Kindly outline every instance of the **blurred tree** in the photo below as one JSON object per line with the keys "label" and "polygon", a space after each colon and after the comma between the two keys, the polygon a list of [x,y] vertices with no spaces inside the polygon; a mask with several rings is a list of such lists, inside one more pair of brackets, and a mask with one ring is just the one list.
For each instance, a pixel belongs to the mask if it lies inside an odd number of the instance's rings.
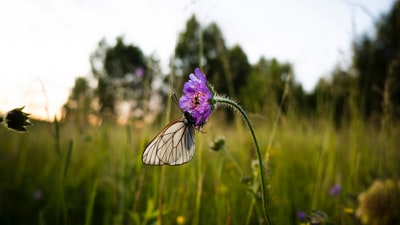
{"label": "blurred tree", "polygon": [[196,19],[194,15],[186,22],[186,27],[184,32],[180,33],[178,43],[175,48],[175,56],[172,63],[176,69],[176,72],[180,75],[185,75],[193,72],[194,68],[199,67],[200,59],[200,42],[201,28],[199,23]]}
{"label": "blurred tree", "polygon": [[[178,43],[175,49],[175,57],[173,60],[173,64],[177,70],[179,75],[186,75],[192,73],[195,67],[203,67],[199,64],[204,62],[203,72],[205,72],[209,81],[213,84],[218,92],[234,97],[238,95],[240,88],[246,85],[247,78],[250,72],[250,65],[244,52],[238,44],[231,49],[227,48],[221,32],[217,24],[212,23],[203,29],[193,14],[186,24],[185,31],[180,34]],[[180,81],[177,89],[184,82]]]}
{"label": "blurred tree", "polygon": [[358,116],[358,110],[354,109],[357,108],[354,98],[358,97],[356,92],[357,92],[355,87],[357,87],[356,78],[346,71],[338,67],[332,72],[332,79],[330,87],[329,93],[331,97],[330,102],[333,108],[333,119],[336,125],[340,126],[342,122],[347,122],[347,120],[353,117]]}
{"label": "blurred tree", "polygon": [[[288,77],[291,71],[290,64],[286,63],[280,63],[275,59],[273,59],[268,62],[266,71],[267,83],[267,87],[272,90],[271,91],[271,95],[274,100],[277,104],[280,104],[283,96],[284,96],[285,89],[287,84],[284,82],[289,82],[289,85],[288,83],[290,90],[293,85],[293,79],[287,79],[290,77]],[[281,107],[282,111],[286,111],[287,106],[287,102],[282,102]]]}
{"label": "blurred tree", "polygon": [[64,114],[64,119],[73,121],[75,123],[80,125],[80,127],[87,125],[89,121],[89,117],[92,112],[93,95],[94,95],[93,91],[89,85],[89,83],[87,79],[83,77],[79,77],[75,79],[75,83],[70,95],[67,101],[63,106]]}
{"label": "blurred tree", "polygon": [[[125,44],[122,37],[117,37],[116,42],[114,46],[109,46],[104,39],[100,41],[98,47],[91,56],[90,59],[93,75],[98,81],[97,89],[95,93],[98,97],[100,109],[100,114],[103,119],[110,120],[115,120],[117,117],[117,103],[124,101],[128,101],[130,106],[133,110],[139,109],[143,107],[144,87],[145,83],[150,84],[152,80],[146,81],[144,79],[152,79],[146,75],[146,60],[141,50],[135,46]],[[136,116],[143,116],[143,112],[139,110]]]}
{"label": "blurred tree", "polygon": [[[240,89],[246,85],[248,76],[249,76],[251,67],[243,50],[237,45],[231,49],[227,49],[222,33],[216,23],[212,23],[203,29],[199,24],[194,15],[187,21],[185,30],[180,34],[178,43],[175,49],[175,56],[172,63],[176,69],[178,75],[182,75],[175,88],[180,89],[183,83],[183,79],[187,79],[187,75],[193,72],[196,67],[200,67],[206,75],[209,82],[213,84],[216,89],[219,93],[228,95],[231,97],[240,99],[239,95]],[[228,120],[233,119],[233,113],[227,109],[228,115]]]}
{"label": "blurred tree", "polygon": [[400,1],[395,1],[393,7],[389,13],[381,18],[377,24],[375,37],[363,36],[359,41],[354,44],[354,66],[358,73],[358,83],[361,95],[361,106],[365,116],[368,118],[373,118],[381,115],[385,112],[398,117],[400,114],[400,29]]}
{"label": "blurred tree", "polygon": [[[248,84],[241,91],[241,95],[244,99],[244,103],[249,111],[264,111],[270,109],[275,110],[278,105],[281,111],[286,112],[288,105],[288,97],[290,93],[300,94],[304,93],[297,93],[303,90],[298,88],[291,76],[291,66],[287,63],[281,63],[274,59],[268,60],[262,57],[257,64],[252,67],[251,74],[248,79]],[[295,97],[293,101],[297,98],[301,99],[301,97]],[[283,100],[284,95],[286,95],[286,99]],[[296,93],[292,91],[296,89]]]}
{"label": "blurred tree", "polygon": [[[251,70],[251,66],[245,53],[239,45],[234,45],[229,51],[229,67],[231,75],[230,76],[232,80],[233,84],[233,91],[234,92],[230,94],[238,95],[243,87],[247,84],[248,80]],[[232,91],[228,91],[228,92],[232,92]]]}
{"label": "blurred tree", "polygon": [[215,87],[218,92],[223,94],[227,94],[232,97],[235,97],[233,80],[230,68],[229,57],[229,53],[219,28],[214,22],[206,27],[203,31],[202,36],[204,44],[204,55],[205,59],[203,60],[205,64],[204,67],[207,74],[208,79]]}
{"label": "blurred tree", "polygon": [[273,99],[271,96],[271,89],[267,87],[267,79],[268,61],[263,56],[258,62],[258,63],[252,66],[251,73],[248,80],[248,84],[242,90],[240,95],[244,97],[242,101],[243,103],[249,111],[258,112],[263,111],[267,108],[273,105]]}
{"label": "blurred tree", "polygon": [[317,113],[317,115],[333,121],[336,126],[340,126],[342,122],[346,122],[351,118],[359,115],[357,104],[354,100],[358,97],[357,94],[357,78],[353,75],[337,66],[332,72],[330,81],[325,80],[327,79],[322,78],[317,85],[313,94],[311,94],[312,98],[314,102],[312,104]]}
{"label": "blurred tree", "polygon": [[171,97],[171,91],[168,80],[169,77],[164,75],[161,70],[160,61],[156,56],[152,55],[146,58],[148,63],[147,68],[147,78],[144,79],[144,92],[143,111],[144,119],[148,119],[153,120],[156,115],[160,112],[166,107],[167,99]]}

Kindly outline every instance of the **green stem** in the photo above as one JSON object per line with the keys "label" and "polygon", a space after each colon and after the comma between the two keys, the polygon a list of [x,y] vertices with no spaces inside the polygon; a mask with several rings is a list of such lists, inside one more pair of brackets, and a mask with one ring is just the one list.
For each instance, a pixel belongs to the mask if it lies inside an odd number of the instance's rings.
{"label": "green stem", "polygon": [[252,125],[245,111],[239,104],[232,100],[222,97],[218,96],[214,96],[213,98],[213,102],[216,103],[221,103],[234,108],[235,109],[241,114],[249,129],[255,146],[258,159],[259,167],[262,197],[262,205],[264,216],[268,223],[268,224],[272,225],[272,222],[268,212],[268,207],[266,191],[265,180],[263,162],[259,145]]}

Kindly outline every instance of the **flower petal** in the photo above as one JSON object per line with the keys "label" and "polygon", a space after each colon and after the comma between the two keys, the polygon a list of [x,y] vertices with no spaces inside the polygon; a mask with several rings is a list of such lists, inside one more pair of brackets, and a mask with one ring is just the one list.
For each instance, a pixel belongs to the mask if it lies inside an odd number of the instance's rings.
{"label": "flower petal", "polygon": [[211,92],[208,88],[206,80],[206,76],[203,74],[199,68],[195,68],[194,75],[192,72],[189,76],[190,79],[184,84],[183,91],[184,95],[180,98],[179,102],[179,106],[183,112],[186,112],[190,114],[195,122],[194,127],[195,125],[198,129],[205,123],[206,123],[212,111],[212,107],[211,103],[212,96]]}

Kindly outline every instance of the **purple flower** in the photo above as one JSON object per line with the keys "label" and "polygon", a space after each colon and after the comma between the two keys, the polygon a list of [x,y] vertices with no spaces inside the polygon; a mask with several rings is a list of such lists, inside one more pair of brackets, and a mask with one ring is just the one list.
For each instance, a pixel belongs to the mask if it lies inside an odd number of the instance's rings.
{"label": "purple flower", "polygon": [[40,200],[42,197],[42,191],[38,189],[39,190],[36,190],[33,194],[34,199],[36,200]]}
{"label": "purple flower", "polygon": [[141,78],[144,76],[144,69],[142,68],[137,68],[134,73],[136,76],[136,77]]}
{"label": "purple flower", "polygon": [[212,106],[211,102],[212,96],[211,92],[208,88],[205,75],[201,72],[199,68],[195,68],[194,74],[190,74],[190,80],[184,84],[183,92],[184,94],[179,101],[179,106],[185,114],[189,113],[193,120],[193,125],[199,129],[203,125],[206,123],[212,111]]}
{"label": "purple flower", "polygon": [[298,212],[297,210],[297,218],[300,220],[305,220],[307,215],[306,214],[304,211],[299,210]]}
{"label": "purple flower", "polygon": [[339,195],[339,194],[341,190],[341,186],[338,184],[336,184],[332,186],[329,190],[329,195],[331,196],[335,196]]}

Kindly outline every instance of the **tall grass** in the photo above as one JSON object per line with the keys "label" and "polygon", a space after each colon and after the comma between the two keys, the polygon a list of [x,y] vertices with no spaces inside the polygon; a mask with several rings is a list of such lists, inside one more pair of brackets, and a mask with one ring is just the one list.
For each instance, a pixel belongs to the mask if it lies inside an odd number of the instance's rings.
{"label": "tall grass", "polygon": [[[89,127],[79,133],[72,124],[60,123],[58,129],[52,124],[35,121],[35,126],[23,135],[1,129],[0,170],[0,224],[154,224],[162,218],[163,224],[233,224],[257,223],[261,215],[250,196],[250,184],[243,181],[243,177],[253,177],[252,160],[256,159],[250,136],[237,136],[235,129],[229,125],[221,125],[218,114],[214,114],[204,129],[206,133],[197,133],[196,154],[192,162],[178,167],[144,167],[141,162],[141,153],[146,143],[162,125],[158,125],[147,131],[130,126],[105,125],[101,127]],[[341,128],[334,127],[329,121],[313,119],[306,120],[287,115],[276,127],[273,143],[269,143],[273,122],[261,117],[253,118],[261,149],[265,152],[269,147],[269,180],[270,212],[275,224],[297,224],[301,222],[296,216],[298,211],[308,212],[314,209],[324,211],[336,224],[353,224],[352,217],[344,213],[342,209],[357,206],[351,197],[362,191],[377,177],[398,178],[400,169],[398,162],[400,154],[397,150],[399,131],[398,127],[391,127],[391,132],[384,132],[361,121],[355,121]],[[210,142],[223,135],[226,142],[223,152],[209,151]],[[338,196],[329,196],[328,191],[333,184],[341,184],[342,190]],[[160,191],[160,180],[164,188]],[[159,207],[162,201],[162,212]]]}

